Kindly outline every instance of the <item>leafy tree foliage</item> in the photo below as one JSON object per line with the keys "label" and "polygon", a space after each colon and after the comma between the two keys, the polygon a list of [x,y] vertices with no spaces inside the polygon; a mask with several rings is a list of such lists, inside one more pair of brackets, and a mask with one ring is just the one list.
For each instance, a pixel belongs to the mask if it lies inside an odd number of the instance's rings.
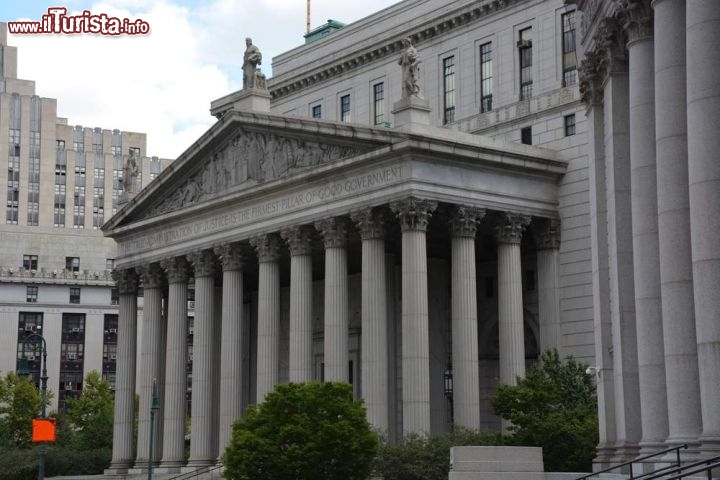
{"label": "leafy tree foliage", "polygon": [[67,419],[71,425],[74,432],[74,438],[73,445],[76,450],[85,451],[99,449],[112,449],[113,416],[114,402],[113,395],[109,383],[101,378],[100,372],[92,371],[87,374],[81,395],[75,399],[68,399]]}
{"label": "leafy tree foliage", "polygon": [[25,379],[18,376],[13,372],[8,372],[4,377],[0,377],[0,445],[6,448],[12,447],[21,448],[31,447],[32,420],[39,415],[41,403],[39,392],[30,379]]}
{"label": "leafy tree foliage", "polygon": [[569,357],[563,362],[555,349],[542,353],[540,365],[528,372],[525,378],[519,380],[517,386],[502,385],[491,402],[495,412],[513,424],[508,428],[514,435],[508,440],[515,445],[538,446],[543,448],[544,463],[547,471],[590,471],[598,439],[598,430],[596,389],[592,376],[585,373],[586,366]]}
{"label": "leafy tree foliage", "polygon": [[245,417],[235,422],[231,441],[224,454],[225,477],[234,480],[258,480],[262,479],[285,480],[366,480],[371,470],[372,460],[377,448],[377,439],[366,419],[362,402],[353,400],[351,386],[345,383],[331,382],[319,383],[313,382],[278,385],[259,406],[249,406]]}

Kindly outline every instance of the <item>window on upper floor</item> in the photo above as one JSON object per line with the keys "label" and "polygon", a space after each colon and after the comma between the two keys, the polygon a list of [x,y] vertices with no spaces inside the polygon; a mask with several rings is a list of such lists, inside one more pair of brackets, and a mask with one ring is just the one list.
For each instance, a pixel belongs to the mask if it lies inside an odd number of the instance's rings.
{"label": "window on upper floor", "polygon": [[528,145],[532,145],[532,128],[533,127],[530,126],[523,128],[521,130],[521,143],[524,144]]}
{"label": "window on upper floor", "polygon": [[79,272],[80,266],[80,258],[78,257],[66,257],[66,270],[74,272]]}
{"label": "window on upper floor", "polygon": [[519,53],[520,79],[520,100],[529,99],[532,95],[533,78],[532,80],[532,41],[531,36],[532,32],[532,28],[529,27],[519,31],[519,39],[517,44]]}
{"label": "window on upper floor", "polygon": [[341,110],[340,120],[343,122],[350,122],[351,118],[350,111],[351,113],[350,95],[345,95],[340,98]]}
{"label": "window on upper floor", "polygon": [[455,70],[454,55],[443,59],[443,124],[453,123],[455,117]]}
{"label": "window on upper floor", "polygon": [[36,303],[38,298],[38,287],[36,286],[27,286],[26,293],[26,302],[29,303]]}
{"label": "window on upper floor", "polygon": [[69,302],[71,304],[80,304],[80,299],[81,289],[79,288],[71,287],[70,289]]}
{"label": "window on upper floor", "polygon": [[23,255],[23,266],[24,270],[37,270],[38,266],[38,256],[36,255]]}
{"label": "window on upper floor", "polygon": [[576,131],[576,123],[575,114],[571,114],[564,117],[564,124],[565,136],[570,136],[575,135]]}
{"label": "window on upper floor", "polygon": [[373,105],[374,121],[374,125],[380,125],[385,123],[384,106],[384,84],[385,83],[381,82],[373,85]]}
{"label": "window on upper floor", "polygon": [[481,78],[481,112],[488,112],[492,110],[493,84],[493,70],[492,51],[492,43],[488,42],[480,46]]}
{"label": "window on upper floor", "polygon": [[562,50],[563,86],[573,85],[577,83],[577,66],[576,43],[575,11],[571,11],[561,15],[562,27]]}
{"label": "window on upper floor", "polygon": [[311,111],[312,118],[319,119],[323,118],[322,117],[322,110],[321,105],[314,105],[316,106],[312,106]]}

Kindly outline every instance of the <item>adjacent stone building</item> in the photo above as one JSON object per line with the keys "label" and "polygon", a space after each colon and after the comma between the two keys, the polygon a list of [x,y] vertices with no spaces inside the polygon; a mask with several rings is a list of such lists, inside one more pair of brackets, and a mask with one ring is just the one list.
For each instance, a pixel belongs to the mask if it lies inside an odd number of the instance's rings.
{"label": "adjacent stone building", "polygon": [[[17,48],[8,45],[6,24],[0,22],[0,132],[0,197],[3,201],[0,217],[0,374],[15,370],[26,337],[40,332],[47,342],[49,387],[55,392],[50,409],[63,408],[65,399],[80,394],[85,374],[95,369],[114,385],[116,361],[118,298],[111,275],[116,255],[115,241],[103,237],[100,227],[117,211],[122,190],[123,166],[128,155],[135,155],[141,168],[137,180],[139,186],[148,184],[170,161],[146,157],[146,134],[68,125],[68,119],[57,117],[57,100],[36,95],[35,81],[17,79]],[[37,381],[40,374],[40,355],[30,342],[25,347],[31,373]]]}

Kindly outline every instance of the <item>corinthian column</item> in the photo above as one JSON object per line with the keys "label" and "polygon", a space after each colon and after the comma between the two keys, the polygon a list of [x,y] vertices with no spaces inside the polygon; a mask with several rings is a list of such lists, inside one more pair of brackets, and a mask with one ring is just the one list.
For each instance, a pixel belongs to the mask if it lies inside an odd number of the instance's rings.
{"label": "corinthian column", "polygon": [[[152,401],[152,390],[153,382],[161,380],[161,370],[164,366],[164,359],[161,355],[164,350],[164,344],[162,318],[162,290],[164,283],[163,272],[158,264],[154,263],[138,269],[138,273],[141,275],[144,292],[142,339],[139,394],[138,431],[137,454],[135,468],[147,468],[150,438],[150,409]],[[154,445],[161,447],[162,429],[154,428]]]}
{"label": "corinthian column", "polygon": [[347,227],[345,218],[329,218],[315,223],[315,227],[322,235],[325,247],[325,281],[324,304],[324,352],[325,380],[347,382],[349,378],[349,356],[348,347],[349,325],[346,245]]}
{"label": "corinthian column", "polygon": [[546,219],[538,234],[537,255],[538,275],[539,338],[540,350],[544,351],[551,348],[560,349],[560,306],[559,283],[559,258],[560,236],[560,222],[556,219]]}
{"label": "corinthian column", "polygon": [[111,464],[107,473],[126,473],[133,461],[133,431],[136,363],[137,319],[137,275],[134,269],[113,271],[113,278],[117,283],[119,294],[119,321],[118,325],[117,366],[114,413],[113,440],[113,450]]}
{"label": "corinthian column", "polygon": [[250,242],[257,251],[259,266],[258,306],[256,404],[260,404],[264,401],[266,394],[272,391],[278,382],[279,368],[280,283],[279,272],[279,264],[281,240],[277,234],[267,234],[253,238]]}
{"label": "corinthian column", "polygon": [[430,432],[429,346],[428,292],[427,287],[428,278],[426,248],[426,233],[429,221],[437,206],[437,202],[410,197],[390,204],[391,209],[400,219],[402,234],[402,384],[403,406],[403,434]]}
{"label": "corinthian column", "polygon": [[242,416],[241,404],[243,377],[242,361],[244,340],[242,336],[243,310],[243,252],[240,244],[232,243],[215,249],[215,253],[220,257],[223,272],[222,295],[222,320],[220,343],[220,395],[219,418],[219,435],[218,440],[219,454],[222,455],[231,437],[232,423]]}
{"label": "corinthian column", "polygon": [[704,454],[717,454],[720,449],[720,410],[717,403],[720,398],[720,295],[718,291],[720,284],[720,167],[718,156],[720,149],[720,137],[716,129],[720,123],[720,64],[717,53],[720,48],[720,3],[713,0],[694,0],[687,3],[686,29],[687,37],[687,108],[690,216],[692,245],[692,258],[694,282],[694,299],[701,400],[702,423],[701,448]]}
{"label": "corinthian column", "polygon": [[500,383],[510,385],[517,385],[517,377],[525,377],[524,319],[523,308],[521,254],[520,245],[523,231],[532,219],[528,216],[507,213],[502,216],[500,223],[495,228],[496,237],[498,244],[498,314],[500,370]]}
{"label": "corinthian column", "polygon": [[163,446],[161,466],[168,473],[176,473],[184,463],[184,436],[186,380],[187,344],[187,296],[188,264],[184,256],[161,261],[162,268],[166,271],[169,288],[167,342],[165,365],[165,392],[164,399]]}
{"label": "corinthian column", "polygon": [[311,381],[313,377],[313,370],[312,347],[313,342],[312,317],[312,241],[313,229],[309,226],[299,226],[281,231],[282,238],[287,242],[291,257],[289,340],[289,382],[304,382]]}
{"label": "corinthian column", "polygon": [[216,402],[214,380],[215,338],[213,330],[214,298],[214,277],[217,269],[216,257],[210,249],[188,255],[188,260],[193,264],[195,281],[195,308],[193,350],[191,419],[192,423],[191,434],[190,456],[188,466],[197,467],[215,464],[214,446],[215,442],[212,436],[217,434],[214,427],[214,407],[212,403]]}
{"label": "corinthian column", "polygon": [[362,239],[361,308],[361,375],[362,395],[364,399],[369,423],[379,431],[388,432],[389,397],[388,372],[388,343],[386,269],[384,242],[384,218],[382,213],[369,208],[351,214],[351,218],[356,224]]}
{"label": "corinthian column", "polygon": [[452,277],[451,293],[452,331],[453,407],[455,425],[473,429],[480,429],[479,359],[478,348],[475,238],[477,223],[485,216],[485,210],[463,206],[459,206],[454,209],[451,225],[452,240],[451,245]]}

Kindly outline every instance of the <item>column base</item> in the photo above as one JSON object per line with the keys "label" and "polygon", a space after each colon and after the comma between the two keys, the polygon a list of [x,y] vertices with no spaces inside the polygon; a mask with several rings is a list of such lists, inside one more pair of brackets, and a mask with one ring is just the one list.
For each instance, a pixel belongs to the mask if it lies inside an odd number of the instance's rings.
{"label": "column base", "polygon": [[704,458],[719,455],[720,453],[720,435],[702,435],[699,439],[700,443],[699,450],[700,457]]}
{"label": "column base", "polygon": [[104,469],[103,474],[104,475],[108,476],[121,475],[127,475],[129,471],[129,467],[114,466],[112,465],[106,469]]}
{"label": "column base", "polygon": [[175,465],[173,464],[163,464],[153,469],[153,472],[159,474],[180,474],[183,467],[184,467],[184,463]]}
{"label": "column base", "polygon": [[608,443],[601,443],[596,447],[597,455],[593,461],[592,467],[594,471],[599,471],[612,466],[612,459],[615,455],[615,448],[614,444]]}
{"label": "column base", "polygon": [[[614,464],[618,464],[627,462],[635,459],[639,454],[639,447],[637,444],[624,442],[616,444],[615,453],[610,461]],[[623,468],[623,473],[629,473],[629,467],[626,472]]]}

